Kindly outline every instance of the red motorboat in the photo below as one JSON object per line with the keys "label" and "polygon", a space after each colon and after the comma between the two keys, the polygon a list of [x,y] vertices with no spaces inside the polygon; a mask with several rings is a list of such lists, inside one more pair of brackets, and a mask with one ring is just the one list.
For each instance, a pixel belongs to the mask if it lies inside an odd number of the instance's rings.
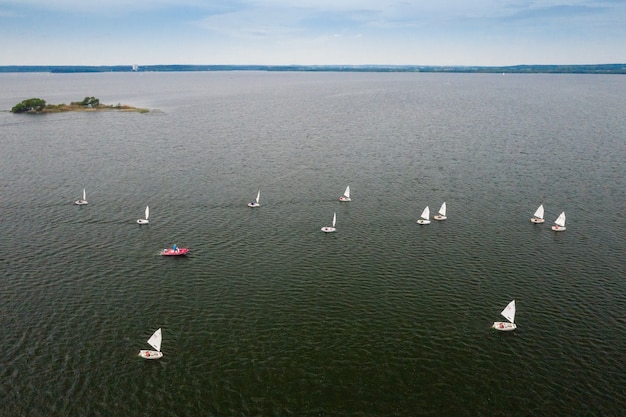
{"label": "red motorboat", "polygon": [[175,245],[171,248],[162,249],[161,254],[163,256],[179,256],[186,255],[190,249],[186,248],[180,248]]}

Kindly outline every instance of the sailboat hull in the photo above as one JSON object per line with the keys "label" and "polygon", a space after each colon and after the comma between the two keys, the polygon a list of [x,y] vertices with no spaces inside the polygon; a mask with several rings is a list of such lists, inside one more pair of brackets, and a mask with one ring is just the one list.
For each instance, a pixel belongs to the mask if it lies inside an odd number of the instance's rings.
{"label": "sailboat hull", "polygon": [[417,223],[421,225],[426,225],[431,223],[431,221],[429,220],[424,219],[420,219],[416,221],[418,222]]}
{"label": "sailboat hull", "polygon": [[566,229],[566,227],[565,226],[561,226],[555,225],[551,227],[552,230],[556,232],[565,231]]}
{"label": "sailboat hull", "polygon": [[441,220],[446,220],[447,218],[446,216],[438,214],[432,217],[436,220],[443,221]]}
{"label": "sailboat hull", "polygon": [[251,202],[249,204],[248,202],[248,207],[254,208],[259,207],[260,207],[260,204],[259,203]]}
{"label": "sailboat hull", "polygon": [[137,355],[145,359],[159,359],[163,357],[163,353],[159,351],[149,350],[140,350],[139,354]]}
{"label": "sailboat hull", "polygon": [[511,331],[516,329],[516,324],[508,322],[494,322],[492,326],[495,329],[499,331]]}
{"label": "sailboat hull", "polygon": [[539,218],[534,217],[530,219],[531,222],[536,224],[540,224],[545,222],[545,220],[541,218]]}
{"label": "sailboat hull", "polygon": [[137,224],[149,224],[149,221],[145,219],[138,219],[137,222]]}
{"label": "sailboat hull", "polygon": [[350,202],[352,198],[344,196],[340,196],[339,199],[339,201],[344,202]]}
{"label": "sailboat hull", "polygon": [[321,230],[322,231],[326,233],[336,232],[336,228],[332,227],[322,227]]}

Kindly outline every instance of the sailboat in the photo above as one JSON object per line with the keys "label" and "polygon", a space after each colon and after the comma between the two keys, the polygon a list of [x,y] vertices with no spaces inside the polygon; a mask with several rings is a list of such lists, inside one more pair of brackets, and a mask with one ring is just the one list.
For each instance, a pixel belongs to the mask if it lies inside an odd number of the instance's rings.
{"label": "sailboat", "polygon": [[164,356],[162,352],[161,353],[162,333],[161,328],[158,328],[146,342],[156,350],[140,350],[138,356],[139,356],[145,359],[158,359]]}
{"label": "sailboat", "polygon": [[145,219],[138,219],[137,222],[139,224],[149,224],[148,217],[149,219],[149,206],[147,206],[145,210]]}
{"label": "sailboat", "polygon": [[566,219],[565,212],[562,212],[555,221],[555,225],[551,228],[552,230],[557,232],[560,231],[564,231],[566,230],[565,223]]}
{"label": "sailboat", "polygon": [[248,207],[260,207],[260,190],[259,190],[256,197],[255,201],[248,203]]}
{"label": "sailboat", "polygon": [[421,218],[417,220],[417,223],[423,225],[430,224],[430,220],[429,219],[430,215],[430,211],[428,206],[426,206],[421,215]]}
{"label": "sailboat", "polygon": [[336,212],[335,212],[333,217],[332,226],[333,227],[326,226],[321,228],[322,231],[328,233],[332,232],[336,232],[336,227],[335,229],[336,221],[336,217],[337,219]]}
{"label": "sailboat", "polygon": [[87,205],[88,203],[86,199],[86,191],[84,188],[83,191],[82,199],[80,199],[74,202],[75,205]]}
{"label": "sailboat", "polygon": [[494,322],[492,327],[500,331],[510,331],[515,330],[517,326],[514,322],[516,310],[515,300],[513,300],[502,310],[501,315],[505,317],[509,322]]}
{"label": "sailboat", "polygon": [[532,218],[529,220],[533,223],[539,224],[545,222],[544,217],[544,208],[542,204],[537,208]]}
{"label": "sailboat", "polygon": [[446,214],[447,209],[446,202],[443,202],[438,212],[438,214],[433,217],[436,220],[445,220],[447,219]]}
{"label": "sailboat", "polygon": [[339,197],[339,201],[346,202],[347,202],[351,201],[350,194],[350,186],[348,185],[345,190],[343,195]]}

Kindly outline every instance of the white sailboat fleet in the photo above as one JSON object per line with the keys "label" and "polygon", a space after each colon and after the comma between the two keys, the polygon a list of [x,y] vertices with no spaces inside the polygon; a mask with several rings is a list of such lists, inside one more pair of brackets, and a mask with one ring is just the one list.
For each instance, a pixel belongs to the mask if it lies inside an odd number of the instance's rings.
{"label": "white sailboat fleet", "polygon": [[509,322],[494,322],[492,326],[495,329],[501,331],[510,331],[515,330],[517,326],[514,322],[516,310],[515,300],[513,300],[502,310],[501,315],[505,317]]}
{"label": "white sailboat fleet", "polygon": [[336,223],[336,218],[337,220],[336,211],[333,216],[332,227],[328,226],[322,227],[321,230],[322,231],[326,233],[336,232],[336,227],[335,229]]}
{"label": "white sailboat fleet", "polygon": [[149,206],[146,206],[145,211],[145,219],[138,219],[137,222],[139,224],[149,224]]}
{"label": "white sailboat fleet", "polygon": [[550,228],[555,232],[564,231],[566,230],[565,223],[566,219],[565,212],[562,212],[555,221],[555,225]]}
{"label": "white sailboat fleet", "polygon": [[75,205],[87,205],[88,203],[86,199],[86,191],[87,190],[83,189],[82,199],[80,199],[74,202]]}
{"label": "white sailboat fleet", "polygon": [[[495,321],[491,327],[499,331],[512,331],[518,327],[515,323],[516,303],[514,299],[501,311],[501,315],[507,319],[507,321]],[[146,342],[154,349],[152,350],[140,350],[138,356],[147,359],[158,359],[164,357],[161,351],[162,337],[162,329],[158,328]],[[562,212],[555,221],[552,230],[557,232],[566,230],[565,223],[566,219],[565,212]],[[543,203],[537,209],[530,221],[536,224],[545,223]],[[421,225],[431,224],[429,206],[426,206],[422,212],[420,218],[416,222]],[[443,202],[438,212],[433,218],[436,220],[447,220],[447,209],[446,202]],[[321,227],[321,231],[328,233],[336,232],[336,227],[337,215],[334,211],[332,226]],[[339,199],[342,203],[351,201],[350,192],[350,186],[348,185],[343,194]],[[145,207],[145,218],[136,220],[137,224],[149,224],[149,206]],[[260,207],[260,190],[258,190],[255,200],[249,203],[247,207]],[[73,203],[77,205],[84,205],[88,204],[86,197],[86,190],[83,189],[82,198]],[[175,245],[172,250],[178,254],[179,250]],[[187,248],[183,248],[186,254]]]}
{"label": "white sailboat fleet", "polygon": [[351,201],[350,194],[350,186],[348,185],[345,190],[343,195],[339,197],[339,201],[346,202],[347,202]]}
{"label": "white sailboat fleet", "polygon": [[428,206],[426,206],[421,215],[421,218],[417,220],[417,223],[421,225],[424,225],[432,223],[431,222],[429,218],[430,216],[430,211]]}
{"label": "white sailboat fleet", "polygon": [[258,192],[255,200],[249,203],[248,202],[248,207],[253,207],[251,208],[260,207],[260,189]]}
{"label": "white sailboat fleet", "polygon": [[534,214],[532,218],[530,220],[531,222],[536,224],[540,224],[545,222],[544,217],[544,208],[542,203],[537,209]]}
{"label": "white sailboat fleet", "polygon": [[447,219],[446,215],[447,209],[446,202],[443,202],[438,212],[438,214],[433,217],[436,220],[442,221]]}
{"label": "white sailboat fleet", "polygon": [[158,328],[146,342],[156,350],[140,350],[138,356],[139,356],[145,359],[158,359],[164,356],[162,352],[161,353],[162,333],[161,328]]}

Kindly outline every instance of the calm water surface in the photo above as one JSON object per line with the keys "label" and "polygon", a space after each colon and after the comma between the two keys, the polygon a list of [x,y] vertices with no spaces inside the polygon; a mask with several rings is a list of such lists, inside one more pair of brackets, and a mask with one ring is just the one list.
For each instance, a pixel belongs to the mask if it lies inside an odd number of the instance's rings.
{"label": "calm water surface", "polygon": [[[48,74],[1,74],[0,109],[8,109],[25,98],[40,97],[51,103],[66,103],[94,95],[107,104],[123,103],[155,110],[149,113],[72,113],[32,116],[0,112],[0,335],[0,416],[530,416],[625,415],[626,379],[625,191],[626,85],[622,76],[204,72],[200,73]],[[136,357],[153,331],[162,327],[164,359],[148,362]],[[489,327],[512,298],[517,301],[516,332],[498,333]],[[449,220],[420,227],[415,223],[426,204],[435,213],[446,200]],[[174,243],[191,249],[183,259],[160,257],[159,250]],[[567,231],[557,234],[549,229],[561,210],[567,213]],[[528,220],[541,202],[546,208],[546,224],[534,225]],[[136,225],[147,204],[151,208],[150,226]],[[320,232],[337,212],[337,234]],[[340,204],[338,198],[349,183],[353,202]],[[261,208],[245,207],[261,188]],[[72,205],[86,187],[88,206]]]}

